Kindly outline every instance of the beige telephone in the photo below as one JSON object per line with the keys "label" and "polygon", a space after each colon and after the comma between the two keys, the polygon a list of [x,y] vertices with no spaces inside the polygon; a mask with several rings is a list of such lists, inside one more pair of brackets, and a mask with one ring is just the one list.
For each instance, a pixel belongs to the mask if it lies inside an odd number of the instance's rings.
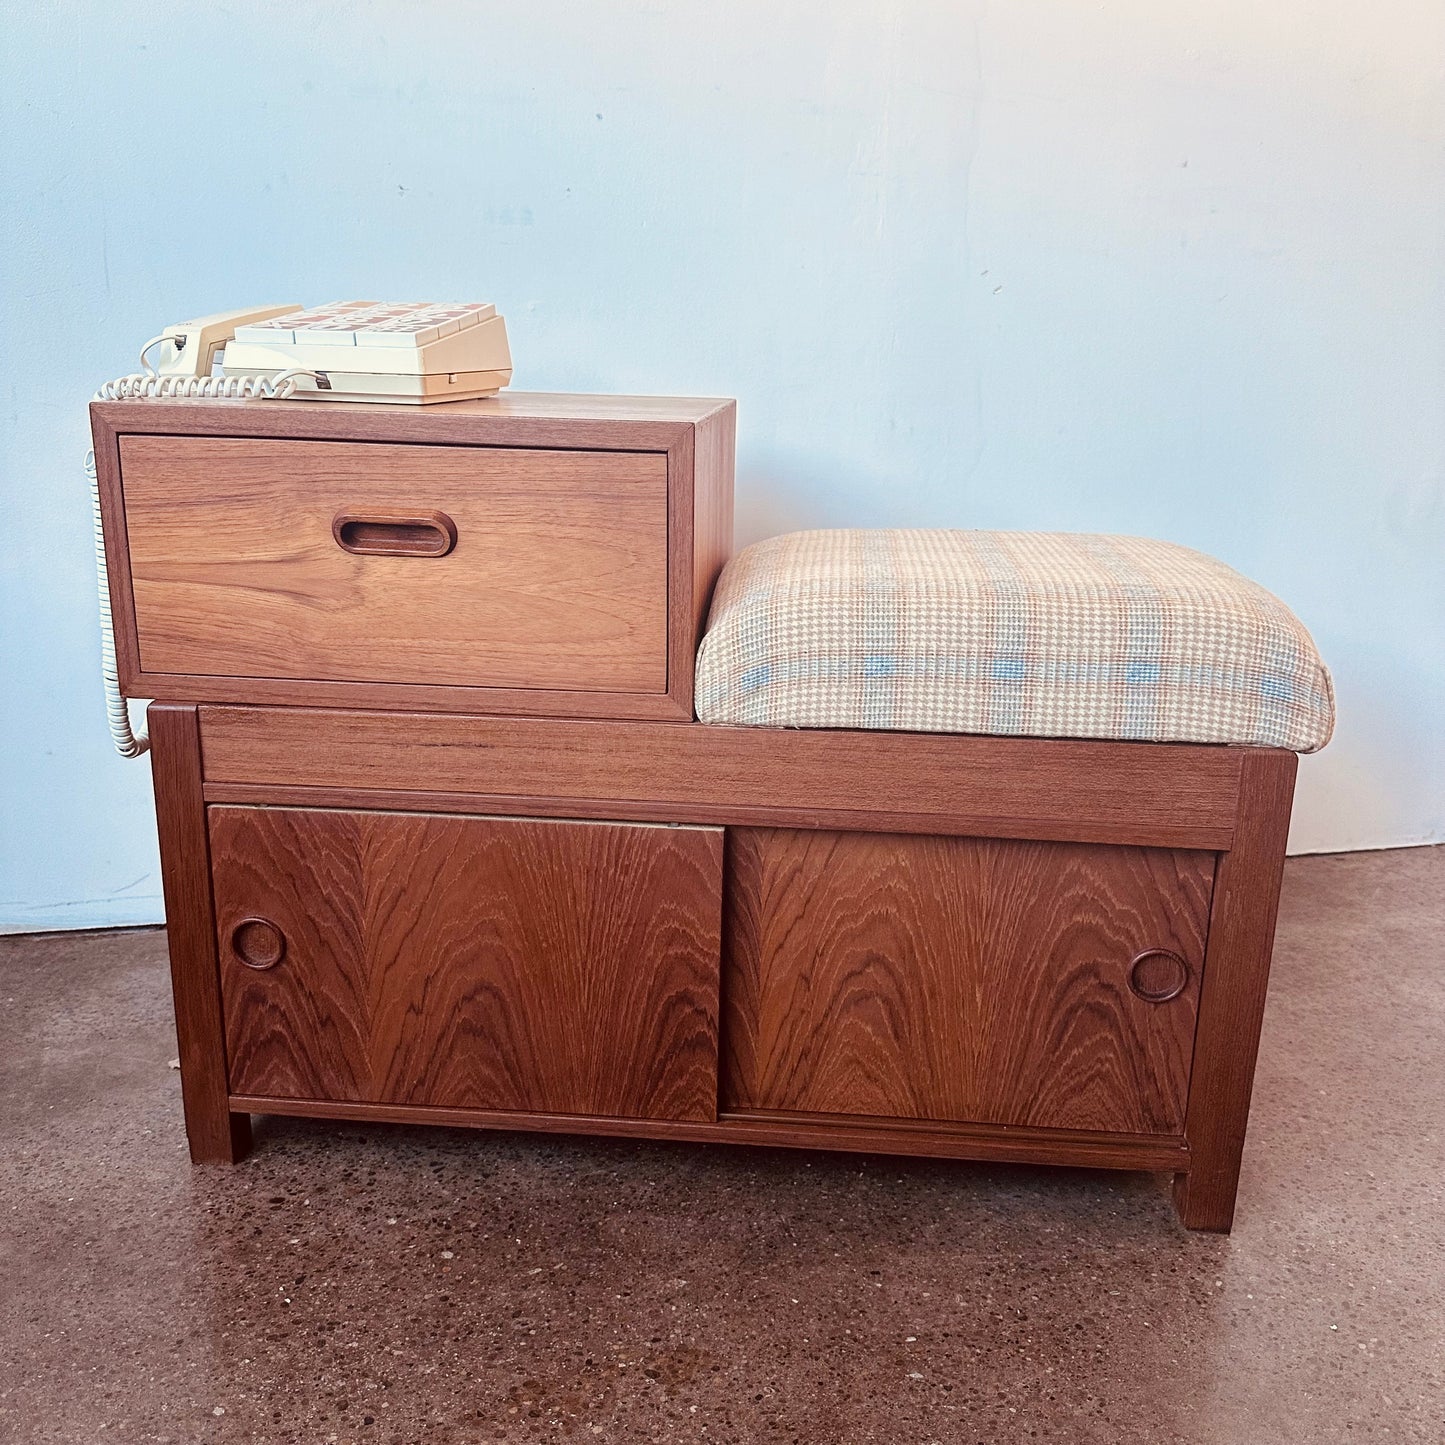
{"label": "beige telephone", "polygon": [[[274,305],[218,314],[172,325],[141,348],[142,371],[106,384],[96,399],[202,397],[278,399],[315,397],[333,400],[415,404],[467,399],[493,394],[510,381],[512,368],[505,323],[493,305],[473,303],[390,303],[348,301],[312,308]],[[159,360],[152,366],[147,354],[160,345]]]}

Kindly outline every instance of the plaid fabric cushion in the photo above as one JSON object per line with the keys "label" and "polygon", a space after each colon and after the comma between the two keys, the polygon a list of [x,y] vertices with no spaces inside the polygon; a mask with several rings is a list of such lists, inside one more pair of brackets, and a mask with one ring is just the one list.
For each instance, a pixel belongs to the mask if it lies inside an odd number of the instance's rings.
{"label": "plaid fabric cushion", "polygon": [[1251,744],[1312,752],[1327,743],[1333,727],[1332,682],[1304,626],[1276,597],[1213,558],[1167,542],[1103,535],[925,530],[818,530],[775,537],[747,548],[728,564],[719,581],[696,667],[696,713],[706,723]]}

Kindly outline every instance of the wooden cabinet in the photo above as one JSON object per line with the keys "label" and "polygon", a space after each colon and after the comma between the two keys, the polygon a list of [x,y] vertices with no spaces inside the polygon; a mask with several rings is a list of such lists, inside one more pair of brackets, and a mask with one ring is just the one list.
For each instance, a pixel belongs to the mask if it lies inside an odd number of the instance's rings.
{"label": "wooden cabinet", "polygon": [[779,829],[736,829],[729,835],[726,1107],[1147,1134],[1176,1134],[1182,1130],[1215,855],[1200,851]]}
{"label": "wooden cabinet", "polygon": [[713,1120],[723,1110],[1173,1135],[1182,1129],[1215,855],[1201,851],[787,829],[731,829],[725,887],[722,829],[348,810],[213,805],[207,816],[230,1089],[249,1097],[667,1120]]}
{"label": "wooden cabinet", "polygon": [[425,408],[304,402],[171,401],[96,403],[92,418],[120,680],[127,694],[152,699],[613,718],[692,719],[693,658],[717,573],[731,549],[734,405],[724,400],[510,395]]}
{"label": "wooden cabinet", "polygon": [[125,402],[92,407],[121,684],[148,700],[187,1133],[197,1161],[241,1158],[254,1112],[1169,1170],[1186,1224],[1223,1230],[1232,1219],[1295,770],[1292,753],[1212,746],[703,726],[693,720],[693,660],[716,576],[731,546],[733,405],[714,401],[509,395],[427,409],[313,403]]}
{"label": "wooden cabinet", "polygon": [[210,808],[209,831],[225,1032],[232,1092],[252,1096],[661,1119],[715,1119],[722,840],[721,829],[249,807]]}

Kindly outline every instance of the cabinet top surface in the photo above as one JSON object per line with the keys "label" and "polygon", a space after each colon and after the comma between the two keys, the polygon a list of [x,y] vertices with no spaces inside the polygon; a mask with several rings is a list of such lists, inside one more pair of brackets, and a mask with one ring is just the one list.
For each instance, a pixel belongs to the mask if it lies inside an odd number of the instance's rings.
{"label": "cabinet top surface", "polygon": [[404,434],[410,439],[452,440],[464,430],[482,434],[494,425],[508,428],[535,424],[543,427],[657,425],[671,428],[692,425],[733,407],[731,399],[523,392],[503,392],[488,398],[423,406],[333,402],[315,400],[249,401],[207,399],[92,402],[92,415],[119,432],[203,432],[215,434],[350,437],[358,439]]}

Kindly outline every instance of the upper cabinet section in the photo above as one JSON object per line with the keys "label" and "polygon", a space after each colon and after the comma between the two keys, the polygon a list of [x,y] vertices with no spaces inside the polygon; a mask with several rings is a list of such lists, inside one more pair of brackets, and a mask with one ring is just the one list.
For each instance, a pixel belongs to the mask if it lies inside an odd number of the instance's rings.
{"label": "upper cabinet section", "polygon": [[128,695],[167,700],[346,705],[605,717],[691,718],[693,658],[713,583],[732,546],[733,403],[515,395],[421,411],[319,403],[143,402],[96,404],[93,417],[122,684]]}

